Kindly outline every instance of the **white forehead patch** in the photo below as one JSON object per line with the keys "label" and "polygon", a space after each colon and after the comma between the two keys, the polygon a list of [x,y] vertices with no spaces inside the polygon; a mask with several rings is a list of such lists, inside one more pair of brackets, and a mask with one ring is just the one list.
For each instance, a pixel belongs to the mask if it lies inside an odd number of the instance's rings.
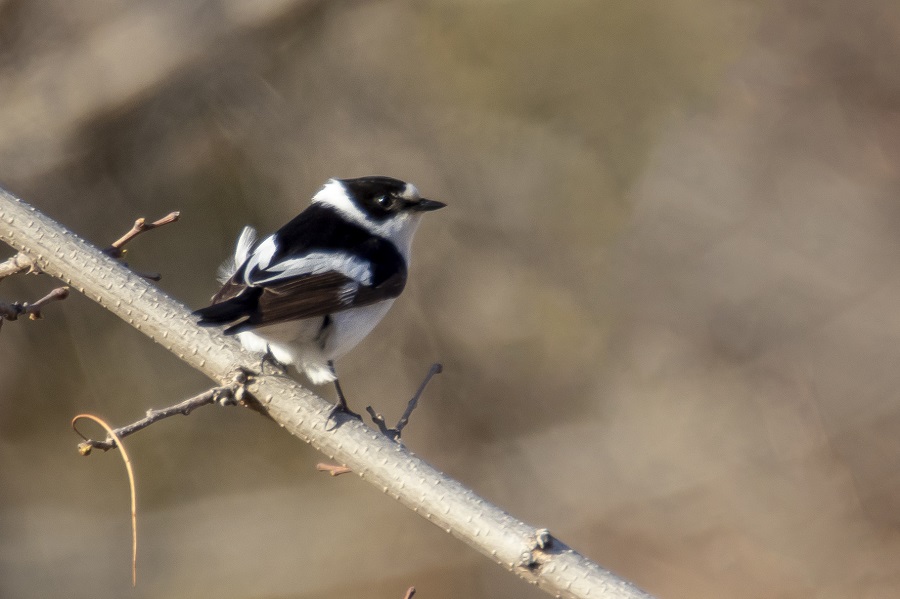
{"label": "white forehead patch", "polygon": [[420,195],[419,191],[416,186],[411,183],[407,183],[403,193],[401,194],[404,199],[409,200],[416,200],[420,199]]}

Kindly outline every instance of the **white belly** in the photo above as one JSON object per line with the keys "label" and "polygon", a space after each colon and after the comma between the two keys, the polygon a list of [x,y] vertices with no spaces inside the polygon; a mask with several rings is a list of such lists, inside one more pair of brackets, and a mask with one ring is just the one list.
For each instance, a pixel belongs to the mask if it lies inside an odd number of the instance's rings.
{"label": "white belly", "polygon": [[327,363],[344,355],[365,338],[385,315],[393,303],[393,299],[368,306],[330,315],[331,321],[323,339],[320,335],[324,318],[314,318],[286,322],[259,328],[253,331],[239,333],[237,337],[245,348],[251,351],[263,353],[270,351],[274,358],[284,364],[291,364],[304,373],[313,384],[322,384],[336,379]]}
{"label": "white belly", "polygon": [[326,340],[324,352],[328,359],[336,359],[344,355],[366,337],[383,318],[395,301],[391,299],[364,307],[337,313],[331,315],[332,323],[332,329]]}

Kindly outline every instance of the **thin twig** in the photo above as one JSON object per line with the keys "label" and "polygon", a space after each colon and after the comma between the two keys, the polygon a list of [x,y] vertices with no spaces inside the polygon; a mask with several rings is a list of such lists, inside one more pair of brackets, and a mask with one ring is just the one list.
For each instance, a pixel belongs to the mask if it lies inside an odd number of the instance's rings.
{"label": "thin twig", "polygon": [[351,469],[345,466],[336,465],[324,463],[319,463],[315,466],[317,471],[326,472],[333,476],[337,476],[348,473],[353,471]]}
{"label": "thin twig", "polygon": [[[131,230],[126,233],[110,245],[103,253],[119,260],[126,252],[124,246],[135,237],[142,233],[177,221],[181,212],[175,211],[149,224],[142,217],[136,220]],[[14,274],[25,272],[36,274],[42,273],[30,257],[20,252],[0,263],[0,280]],[[151,274],[141,274],[142,277],[152,280],[159,280],[160,276],[156,273]]]}
{"label": "thin twig", "polygon": [[416,591],[415,587],[410,587],[406,592],[404,599],[412,599],[416,592]]}
{"label": "thin twig", "polygon": [[[107,255],[120,260],[124,257],[127,251],[124,246],[133,239],[142,233],[178,221],[181,212],[175,211],[151,223],[147,223],[143,217],[137,219],[131,229],[107,248],[103,250]],[[136,274],[145,279],[155,281],[161,280],[161,273],[143,273],[132,269]]]}
{"label": "thin twig", "polygon": [[379,429],[382,434],[395,441],[400,438],[403,429],[407,426],[410,416],[415,409],[422,394],[433,376],[442,372],[442,364],[436,363],[431,366],[429,371],[416,392],[410,400],[405,411],[394,428],[388,428],[383,417],[380,413],[376,413],[371,406],[367,406],[366,409],[373,421]]}
{"label": "thin twig", "polygon": [[[52,290],[47,296],[29,305],[18,302],[11,303],[0,301],[0,326],[3,320],[16,320],[19,315],[28,314],[32,320],[41,318],[40,309],[45,303],[66,298],[68,294],[68,287],[63,287]],[[124,247],[131,239],[146,231],[175,222],[180,218],[180,212],[175,211],[147,225],[144,218],[137,218],[131,230],[111,244],[112,245],[103,252],[116,259],[121,259],[126,251]],[[0,263],[0,281],[5,278],[14,274],[25,272],[33,274],[41,274],[41,271],[30,257],[20,252]],[[144,273],[133,271],[143,278],[154,281],[159,281],[162,276],[158,273]]]}
{"label": "thin twig", "polygon": [[148,224],[143,217],[137,219],[134,224],[131,230],[114,242],[103,252],[116,259],[122,258],[126,251],[124,246],[130,241],[142,233],[164,225],[176,222],[180,216],[180,212],[175,211],[153,222]]}
{"label": "thin twig", "polygon": [[227,385],[212,388],[202,393],[169,407],[157,410],[148,410],[146,417],[131,424],[115,429],[103,442],[83,437],[84,441],[77,446],[80,454],[87,456],[95,449],[106,451],[116,448],[118,439],[123,438],[142,430],[160,420],[176,415],[188,415],[197,408],[214,403],[222,405],[234,404],[243,399],[244,380]]}
{"label": "thin twig", "polygon": [[69,287],[63,286],[54,289],[49,293],[35,302],[29,303],[23,303],[17,302],[11,303],[0,301],[0,324],[3,320],[16,321],[20,315],[26,315],[32,320],[36,320],[42,318],[41,309],[48,303],[62,300],[68,297],[69,293]]}
{"label": "thin twig", "polygon": [[126,469],[128,477],[130,490],[131,504],[132,544],[132,580],[133,588],[136,584],[137,531],[136,518],[136,498],[135,479],[132,464],[119,435],[104,421],[98,417],[90,414],[80,414],[73,418],[71,422],[72,428],[83,438],[87,439],[77,428],[77,422],[81,419],[89,419],[97,423],[105,429],[110,437],[119,447]]}

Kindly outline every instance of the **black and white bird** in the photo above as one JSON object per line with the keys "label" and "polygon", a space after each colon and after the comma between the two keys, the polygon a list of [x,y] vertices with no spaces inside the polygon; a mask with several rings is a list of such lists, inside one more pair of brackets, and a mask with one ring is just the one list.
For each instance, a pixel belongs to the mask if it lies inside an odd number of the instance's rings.
{"label": "black and white bird", "polygon": [[348,411],[332,362],[356,346],[381,321],[406,284],[412,239],[424,213],[444,207],[445,203],[422,198],[414,185],[390,177],[374,176],[352,179],[330,179],[312,199],[311,205],[280,229],[257,244],[255,229],[246,226],[238,238],[234,256],[220,267],[219,278],[223,285],[209,306],[195,311],[203,326],[227,325],[224,334],[235,335],[246,349],[267,354],[284,365],[292,364],[316,385],[334,381],[339,396],[335,410]]}

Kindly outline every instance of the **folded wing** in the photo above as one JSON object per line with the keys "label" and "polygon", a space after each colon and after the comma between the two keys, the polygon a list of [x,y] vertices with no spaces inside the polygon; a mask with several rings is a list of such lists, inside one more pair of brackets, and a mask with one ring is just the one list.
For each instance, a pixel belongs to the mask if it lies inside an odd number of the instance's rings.
{"label": "folded wing", "polygon": [[370,304],[396,297],[402,292],[406,281],[406,269],[400,268],[372,284],[372,276],[363,269],[347,267],[348,260],[332,260],[332,265],[340,266],[340,270],[329,270],[326,261],[318,259],[305,260],[294,257],[290,264],[276,263],[266,269],[249,267],[252,258],[234,273],[214,297],[211,305],[194,312],[200,319],[199,324],[206,326],[230,325],[225,332],[231,334],[285,321],[316,317]]}

